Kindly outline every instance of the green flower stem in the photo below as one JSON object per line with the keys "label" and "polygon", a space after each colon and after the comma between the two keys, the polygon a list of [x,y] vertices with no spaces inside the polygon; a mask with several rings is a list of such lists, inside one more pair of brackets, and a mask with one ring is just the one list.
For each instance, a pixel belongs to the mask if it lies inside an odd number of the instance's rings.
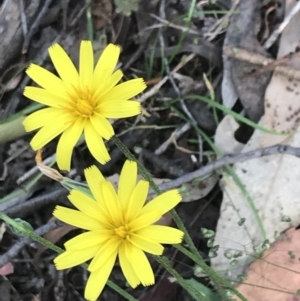
{"label": "green flower stem", "polygon": [[175,277],[178,283],[187,291],[192,292],[196,297],[197,295],[197,300],[202,301],[209,301],[206,296],[204,296],[197,290],[188,283],[185,280],[175,269],[171,267],[168,261],[165,257],[161,256],[153,256],[157,262],[167,270],[171,275]]}
{"label": "green flower stem", "polygon": [[201,268],[202,268],[203,272],[208,275],[211,280],[224,300],[227,300],[228,298],[225,290],[228,289],[235,294],[243,301],[249,301],[237,290],[236,290],[234,286],[228,280],[221,276],[217,273],[209,266],[206,263],[201,256],[199,261],[199,256],[196,256],[185,248],[178,244],[176,245],[172,245],[184,254],[190,258]]}
{"label": "green flower stem", "polygon": [[[59,254],[63,252],[64,252],[64,250],[45,239],[36,234],[32,231],[23,227],[21,224],[12,219],[6,215],[0,212],[0,219],[1,219],[11,226],[16,230],[21,233],[25,236],[29,237],[34,240],[52,250]],[[126,299],[130,301],[139,301],[133,297],[128,293],[110,280],[107,280],[107,285],[121,295]],[[86,270],[87,266],[88,265],[83,265]]]}
{"label": "green flower stem", "polygon": [[[202,268],[203,270],[213,282],[219,292],[223,296],[224,300],[229,299],[224,295],[226,294],[225,290],[222,285],[224,285],[238,296],[243,301],[247,301],[247,299],[238,292],[231,284],[231,283],[222,277],[210,267],[208,266],[200,255],[191,238],[182,221],[178,215],[175,209],[171,209],[171,214],[173,218],[179,229],[185,233],[184,238],[189,247],[191,252],[187,250],[187,249],[180,245],[174,245],[176,248],[190,258]],[[111,138],[128,159],[133,161],[137,163],[139,171],[142,175],[149,183],[151,187],[157,195],[162,194],[158,187],[154,182],[152,178],[143,166],[139,162],[126,146],[122,142],[118,137],[114,136]]]}

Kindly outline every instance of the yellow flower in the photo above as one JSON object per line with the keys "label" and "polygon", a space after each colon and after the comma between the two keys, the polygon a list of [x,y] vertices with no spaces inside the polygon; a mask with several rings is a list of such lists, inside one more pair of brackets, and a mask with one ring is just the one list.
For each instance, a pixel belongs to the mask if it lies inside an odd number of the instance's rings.
{"label": "yellow flower", "polygon": [[87,146],[94,158],[104,165],[110,158],[102,138],[109,140],[114,134],[114,130],[107,118],[123,118],[138,115],[141,109],[138,101],[129,100],[147,88],[142,78],[135,79],[119,84],[123,74],[121,70],[115,70],[121,49],[117,45],[110,44],[106,47],[94,69],[94,61],[92,45],[90,41],[82,41],[80,48],[79,73],[76,69],[70,58],[60,45],[56,44],[49,48],[49,54],[59,77],[37,65],[31,64],[25,73],[42,88],[27,86],[24,91],[25,96],[49,107],[40,110],[28,116],[23,123],[27,132],[41,128],[31,141],[31,145],[34,150],[40,149],[57,136],[61,134],[57,147],[57,163],[60,169],[70,170],[72,151],[83,132]]}
{"label": "yellow flower", "polygon": [[65,243],[66,251],[54,259],[54,261],[58,270],[69,268],[83,263],[91,259],[88,269],[91,273],[85,289],[85,298],[92,301],[97,299],[104,287],[112,270],[117,257],[124,275],[130,286],[134,288],[140,284],[146,286],[154,284],[154,276],[153,271],[144,252],[157,255],[162,255],[164,249],[161,244],[177,244],[181,242],[183,237],[183,232],[174,228],[152,224],[157,221],[168,211],[178,204],[182,198],[177,190],[173,190],[163,193],[146,204],[145,203],[149,187],[149,182],[143,180],[137,181],[137,166],[135,162],[126,161],[120,175],[118,190],[117,193],[111,183],[106,181],[95,165],[85,170],[86,179],[93,196],[92,198],[77,190],[72,190],[69,196],[70,201],[78,210],[57,206],[54,211],[54,216],[66,223],[89,231],[75,237]]}

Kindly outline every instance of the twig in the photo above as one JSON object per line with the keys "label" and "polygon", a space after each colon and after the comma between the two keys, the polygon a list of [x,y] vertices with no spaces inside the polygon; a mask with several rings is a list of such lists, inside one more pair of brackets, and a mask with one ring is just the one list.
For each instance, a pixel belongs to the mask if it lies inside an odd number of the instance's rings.
{"label": "twig", "polygon": [[[13,245],[7,252],[0,256],[0,267],[4,266],[5,264],[15,257],[16,257],[19,252],[25,245],[29,244],[32,240],[28,237],[23,237],[25,238],[22,238]],[[54,220],[47,224],[42,226],[34,231],[34,233],[40,236],[41,236],[56,228],[57,228],[63,224],[59,220]]]}
{"label": "twig", "polygon": [[27,24],[26,15],[24,11],[24,5],[23,0],[19,0],[20,8],[20,12],[21,20],[22,28],[24,37],[24,39],[28,31]]}
{"label": "twig", "polygon": [[[257,53],[250,52],[246,50],[239,48],[234,48],[230,46],[224,46],[223,50],[225,55],[232,57],[233,57],[239,60],[248,62],[252,64],[257,65],[266,66],[269,71],[268,65],[273,65],[275,69],[275,71],[288,77],[288,78],[300,80],[300,70],[294,69],[284,64],[280,65],[278,65],[277,61],[266,57]],[[294,54],[298,56],[298,53]]]}
{"label": "twig", "polygon": [[249,152],[236,154],[232,155],[227,155],[192,172],[169,182],[158,185],[159,189],[163,191],[175,188],[175,187],[179,187],[183,184],[192,181],[197,178],[202,177],[227,165],[245,161],[252,159],[271,155],[280,154],[287,154],[295,156],[300,158],[300,148],[297,148],[285,145],[276,145],[270,147],[257,149]]}
{"label": "twig", "polygon": [[70,28],[71,27],[75,26],[78,22],[79,20],[83,15],[86,11],[86,10],[90,5],[90,3],[85,3],[85,4],[80,10],[76,16],[71,16],[70,20],[71,19],[72,20],[70,24]]}
{"label": "twig", "polygon": [[[191,121],[191,122],[193,126],[197,126],[197,122],[196,121],[186,106],[181,94],[181,93],[175,81],[172,73],[171,73],[167,58],[165,56],[165,52],[164,54],[165,49],[164,38],[162,34],[162,30],[160,30],[159,33],[159,38],[162,55],[167,74],[168,74],[170,82],[173,88],[178,96],[180,104],[182,109]],[[197,134],[199,150],[199,161],[202,162],[202,158],[203,152],[202,150],[203,146],[203,142],[201,136],[196,132]],[[162,0],[160,6],[160,16],[164,19],[166,19],[165,10],[165,0]]]}
{"label": "twig", "polygon": [[[188,27],[180,26],[170,22],[165,19],[155,15],[155,14],[150,13],[149,16],[157,20],[166,26],[177,29],[183,32],[187,32],[191,34],[195,34],[200,35],[200,32],[189,28]],[[155,28],[160,28],[164,26],[160,24],[158,26],[157,24],[152,27],[148,27],[146,30],[152,29]]]}
{"label": "twig", "polygon": [[[31,176],[35,174],[35,173],[39,171],[38,167],[36,166],[35,166],[32,168],[18,179],[17,180],[16,182],[19,186],[22,183]],[[54,154],[44,160],[43,163],[46,165],[53,161],[54,160],[56,155]]]}
{"label": "twig", "polygon": [[[21,96],[25,87],[30,81],[31,79],[27,76],[26,75],[19,85],[19,87],[15,90],[11,96],[11,97],[14,101],[9,102],[5,109],[5,110],[2,115],[2,118],[6,118],[14,113],[21,99]],[[40,65],[47,59],[49,55],[44,46],[42,50],[41,48],[40,51],[41,55],[35,63]],[[58,34],[51,43],[52,44],[53,44],[60,41],[62,35]]]}
{"label": "twig", "polygon": [[218,35],[225,31],[227,31],[225,30],[223,25],[229,23],[229,20],[231,16],[239,5],[240,0],[236,0],[231,7],[230,11],[222,18],[217,21],[208,31],[208,32],[203,35],[208,41],[212,41]]}
{"label": "twig", "polygon": [[34,34],[39,26],[42,19],[45,15],[47,11],[53,0],[46,0],[42,9],[35,20],[30,29],[27,35],[24,40],[22,51],[23,54],[27,53],[27,50],[31,39]]}
{"label": "twig", "polygon": [[160,155],[166,150],[170,143],[172,143],[175,139],[175,141],[179,138],[192,127],[191,126],[189,123],[187,123],[182,126],[176,129],[164,143],[160,145],[161,146],[157,148],[154,153],[156,155]]}
{"label": "twig", "polygon": [[279,36],[290,22],[295,15],[300,11],[300,1],[296,2],[294,6],[277,29],[275,30],[264,44],[264,48],[267,50],[268,49],[272,46]]}
{"label": "twig", "polygon": [[64,188],[61,188],[54,191],[48,192],[44,194],[28,200],[24,203],[19,204],[13,207],[11,207],[5,210],[3,210],[4,213],[11,217],[15,217],[22,218],[26,217],[28,214],[32,213],[32,210],[38,210],[43,206],[45,206],[52,202],[57,202],[57,199],[63,195],[67,195],[68,191]]}
{"label": "twig", "polygon": [[[169,77],[169,75],[167,75],[158,83],[154,86],[148,91],[142,95],[137,99],[141,103],[145,101],[156,94],[157,94],[161,87],[168,81]],[[182,61],[172,70],[171,75],[177,72],[191,60],[197,55],[193,53],[186,57],[184,61]]]}

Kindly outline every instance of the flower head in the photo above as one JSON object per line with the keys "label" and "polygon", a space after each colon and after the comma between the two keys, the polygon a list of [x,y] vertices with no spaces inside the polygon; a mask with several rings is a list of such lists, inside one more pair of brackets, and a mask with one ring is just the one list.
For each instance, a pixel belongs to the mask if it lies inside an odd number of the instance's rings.
{"label": "flower head", "polygon": [[110,160],[103,138],[109,140],[114,134],[114,130],[107,118],[122,118],[134,116],[140,113],[140,102],[129,100],[147,88],[142,78],[138,78],[119,84],[123,74],[121,70],[115,70],[121,49],[117,45],[110,44],[105,48],[95,67],[91,41],[82,41],[80,48],[79,72],[75,67],[70,58],[60,45],[56,44],[49,48],[49,54],[59,77],[37,65],[31,64],[25,73],[42,88],[27,86],[24,91],[25,96],[49,107],[40,110],[28,116],[23,123],[27,132],[40,129],[31,141],[31,145],[34,150],[40,149],[57,136],[61,134],[57,147],[57,162],[60,169],[69,170],[70,168],[72,151],[83,132],[87,146],[95,159],[104,164]]}
{"label": "flower head", "polygon": [[116,260],[118,258],[123,274],[128,282],[133,288],[140,284],[146,286],[154,284],[154,276],[153,271],[144,252],[157,255],[162,255],[164,249],[161,244],[176,244],[182,242],[183,232],[174,228],[154,224],[168,211],[178,204],[182,198],[177,190],[172,190],[162,194],[145,204],[149,186],[148,182],[143,180],[137,181],[137,166],[135,162],[126,161],[120,175],[118,190],[117,193],[111,183],[106,180],[95,166],[85,169],[85,175],[93,197],[91,197],[77,190],[72,190],[69,196],[70,201],[78,210],[57,206],[53,213],[55,217],[71,225],[88,231],[75,237],[65,243],[66,251],[54,259],[57,269],[66,269],[83,263],[92,259],[87,269],[91,272],[85,290],[85,298],[92,301],[97,299],[107,281]]}

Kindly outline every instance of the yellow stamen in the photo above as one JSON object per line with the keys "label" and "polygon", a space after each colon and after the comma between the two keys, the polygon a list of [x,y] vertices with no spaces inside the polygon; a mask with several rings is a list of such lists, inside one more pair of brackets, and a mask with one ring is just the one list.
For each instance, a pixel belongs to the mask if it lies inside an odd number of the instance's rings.
{"label": "yellow stamen", "polygon": [[87,117],[92,115],[94,111],[94,107],[91,105],[89,101],[81,99],[78,99],[77,102],[76,106],[79,113],[84,116],[88,116]]}
{"label": "yellow stamen", "polygon": [[124,224],[126,225],[119,226],[121,227],[115,229],[115,233],[121,237],[123,239],[127,239],[129,235],[129,230],[128,225]]}

